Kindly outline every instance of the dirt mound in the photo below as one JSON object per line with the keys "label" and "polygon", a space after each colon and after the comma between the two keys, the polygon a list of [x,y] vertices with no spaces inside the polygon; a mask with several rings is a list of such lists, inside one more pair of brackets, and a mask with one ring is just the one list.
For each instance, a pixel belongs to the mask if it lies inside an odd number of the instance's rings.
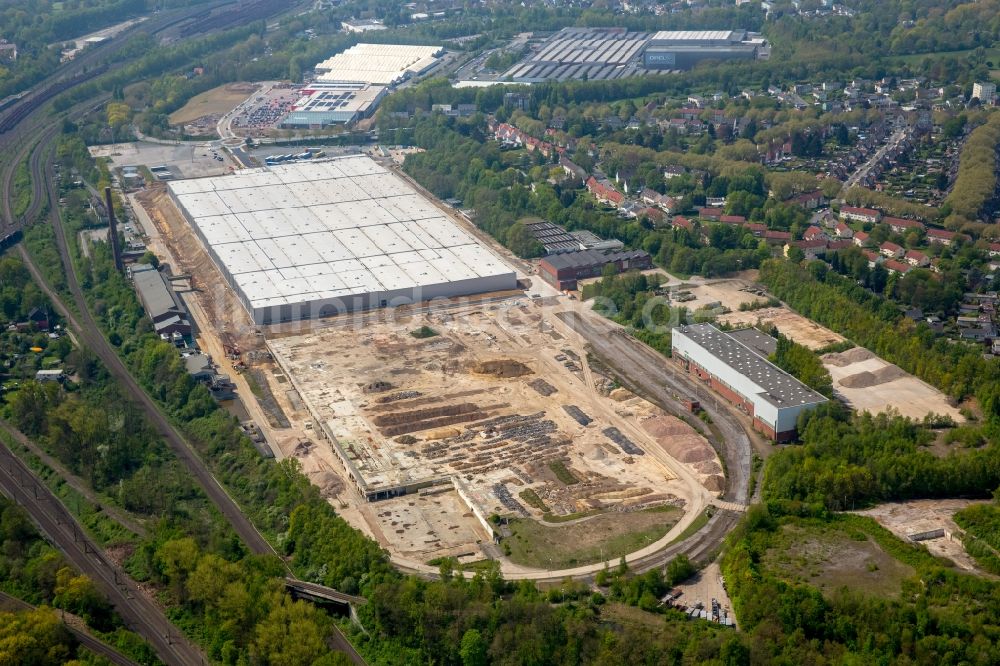
{"label": "dirt mound", "polygon": [[718,492],[723,490],[725,486],[724,478],[720,475],[713,475],[706,478],[702,483],[705,488],[713,492]]}
{"label": "dirt mound", "polygon": [[364,394],[379,393],[387,391],[393,388],[393,385],[388,382],[377,380],[361,387]]}
{"label": "dirt mound", "polygon": [[471,372],[475,374],[488,375],[500,378],[514,378],[534,373],[529,367],[518,361],[510,359],[501,359],[481,362],[474,364],[471,368]]}
{"label": "dirt mound", "polygon": [[873,371],[866,371],[862,372],[842,378],[839,383],[842,386],[849,388],[868,388],[906,377],[907,373],[894,365],[888,365]]}
{"label": "dirt mound", "polygon": [[459,436],[462,432],[458,429],[453,427],[446,427],[442,428],[434,429],[424,433],[425,439],[429,441],[446,439]]}
{"label": "dirt mound", "polygon": [[825,362],[838,367],[844,367],[856,363],[875,358],[875,355],[867,349],[862,347],[855,347],[844,352],[836,353],[827,353],[820,358]]}
{"label": "dirt mound", "polygon": [[328,500],[337,497],[344,489],[344,485],[340,477],[333,473],[328,471],[319,471],[311,475],[311,482],[320,488],[321,496]]}
{"label": "dirt mound", "polygon": [[714,475],[721,474],[722,470],[720,465],[715,460],[704,460],[691,464],[699,472],[705,474]]}
{"label": "dirt mound", "polygon": [[685,463],[697,463],[705,461],[714,461],[715,455],[710,445],[688,425],[673,417],[666,416],[662,417],[654,417],[644,420],[641,424],[644,430],[653,437],[667,453],[680,462]]}
{"label": "dirt mound", "polygon": [[614,401],[619,402],[623,402],[630,399],[636,395],[626,389],[622,388],[618,388],[610,392],[609,397]]}

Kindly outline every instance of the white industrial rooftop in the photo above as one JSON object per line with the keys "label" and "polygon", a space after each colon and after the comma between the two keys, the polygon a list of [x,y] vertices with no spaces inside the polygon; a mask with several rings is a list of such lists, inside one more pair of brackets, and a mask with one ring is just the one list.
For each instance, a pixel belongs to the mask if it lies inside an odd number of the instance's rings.
{"label": "white industrial rooftop", "polygon": [[422,46],[375,44],[361,43],[318,64],[315,69],[319,75],[316,81],[323,82],[361,82],[380,85],[391,85],[403,80],[409,76],[420,74],[433,66],[442,50],[441,46]]}
{"label": "white industrial rooftop", "polygon": [[349,86],[340,86],[333,84],[313,85],[303,90],[303,94],[292,107],[292,112],[359,112],[367,110],[373,103],[377,103],[386,90],[384,86],[367,85],[362,87]]}
{"label": "white industrial rooftop", "polygon": [[418,290],[426,286],[512,275],[514,271],[403,180],[365,155],[244,170],[231,175],[169,182],[168,187],[231,282],[251,309],[345,298],[360,294]]}
{"label": "white industrial rooftop", "polygon": [[654,42],[661,41],[711,41],[716,42],[727,41],[736,42],[742,40],[745,35],[745,30],[667,30],[655,32],[650,39]]}

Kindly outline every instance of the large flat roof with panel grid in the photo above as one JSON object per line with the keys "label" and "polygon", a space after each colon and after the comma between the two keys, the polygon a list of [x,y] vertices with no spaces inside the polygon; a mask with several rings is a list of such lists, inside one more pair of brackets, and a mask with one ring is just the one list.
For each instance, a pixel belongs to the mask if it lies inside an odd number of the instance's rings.
{"label": "large flat roof with panel grid", "polygon": [[400,178],[367,156],[362,155],[246,170],[227,176],[170,182],[170,195],[187,217],[218,266],[257,324],[264,324],[323,316],[354,310],[516,288],[514,271],[433,203]]}

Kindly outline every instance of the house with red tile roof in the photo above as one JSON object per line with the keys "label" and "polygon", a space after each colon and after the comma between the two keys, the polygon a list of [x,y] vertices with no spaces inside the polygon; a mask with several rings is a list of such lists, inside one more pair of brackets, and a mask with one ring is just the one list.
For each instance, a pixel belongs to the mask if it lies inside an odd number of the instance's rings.
{"label": "house with red tile roof", "polygon": [[904,258],[907,263],[915,267],[925,267],[930,264],[930,260],[926,254],[917,250],[910,250],[905,253]]}
{"label": "house with red tile roof", "polygon": [[926,235],[928,242],[942,244],[947,246],[958,240],[969,240],[968,236],[944,229],[934,228],[929,228]]}
{"label": "house with red tile roof", "polygon": [[820,239],[825,239],[826,235],[824,231],[818,227],[812,224],[803,234],[803,239],[808,241]]}
{"label": "house with red tile roof", "polygon": [[843,222],[838,222],[835,228],[835,232],[838,238],[847,239],[852,238],[854,234],[853,229]]}
{"label": "house with red tile roof", "polygon": [[901,262],[895,259],[888,259],[882,264],[890,274],[905,274],[914,267],[908,263]]}
{"label": "house with red tile roof", "polygon": [[694,224],[689,220],[685,217],[676,215],[671,219],[671,224],[676,227],[686,229],[690,231],[694,229]]}
{"label": "house with red tile roof", "polygon": [[599,181],[592,175],[586,182],[586,189],[600,202],[604,204],[618,206],[624,201],[624,195],[616,190],[608,181]]}
{"label": "house with red tile roof", "polygon": [[897,259],[903,257],[904,250],[902,247],[892,242],[886,241],[879,246],[880,253],[887,258]]}
{"label": "house with red tile roof", "polygon": [[859,231],[854,234],[853,240],[854,244],[860,247],[864,247],[868,244],[870,239],[870,235],[863,231]]}
{"label": "house with red tile roof", "polygon": [[719,221],[724,213],[724,209],[720,208],[712,208],[704,207],[698,209],[698,216],[704,220]]}

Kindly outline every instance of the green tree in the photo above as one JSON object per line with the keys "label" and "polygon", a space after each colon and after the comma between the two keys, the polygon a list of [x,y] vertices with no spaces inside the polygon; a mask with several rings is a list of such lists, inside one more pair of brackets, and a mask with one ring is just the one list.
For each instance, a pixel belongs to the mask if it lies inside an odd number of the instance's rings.
{"label": "green tree", "polygon": [[471,628],[466,631],[462,637],[459,653],[462,660],[463,666],[486,666],[488,662],[487,653],[487,644],[481,633],[477,629]]}

